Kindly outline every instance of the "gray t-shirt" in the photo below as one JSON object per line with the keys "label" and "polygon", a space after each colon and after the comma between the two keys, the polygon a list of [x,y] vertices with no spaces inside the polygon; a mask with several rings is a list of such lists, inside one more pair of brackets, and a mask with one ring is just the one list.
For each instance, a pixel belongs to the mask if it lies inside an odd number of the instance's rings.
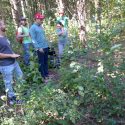
{"label": "gray t-shirt", "polygon": [[[13,54],[14,53],[11,48],[10,45],[10,44],[7,38],[5,37],[0,37],[0,53],[7,54]],[[15,59],[13,58],[7,58],[3,59],[0,59],[0,66],[8,66],[14,63],[15,61]]]}

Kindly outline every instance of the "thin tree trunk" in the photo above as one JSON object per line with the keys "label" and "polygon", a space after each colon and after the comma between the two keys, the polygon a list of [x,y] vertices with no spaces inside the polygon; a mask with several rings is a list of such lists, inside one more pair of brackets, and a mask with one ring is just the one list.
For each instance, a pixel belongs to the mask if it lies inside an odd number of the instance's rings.
{"label": "thin tree trunk", "polygon": [[95,10],[96,10],[95,15],[96,19],[95,17],[96,21],[96,30],[98,33],[101,32],[101,2],[102,1],[98,0],[93,1],[95,2]]}
{"label": "thin tree trunk", "polygon": [[47,7],[47,2],[48,1],[44,0],[45,8],[46,12],[48,10]]}
{"label": "thin tree trunk", "polygon": [[3,6],[2,8],[2,4],[0,4],[0,19],[5,20],[5,16]]}
{"label": "thin tree trunk", "polygon": [[24,1],[22,0],[20,0],[21,4],[21,8],[23,16],[26,17],[25,9],[23,8],[25,8],[24,3]]}
{"label": "thin tree trunk", "polygon": [[[78,14],[78,23],[79,23],[79,27],[85,27],[83,28],[84,30],[82,30],[82,34],[84,34],[84,35],[82,35],[82,38],[83,40],[80,41],[82,42],[83,46],[86,46],[85,44],[86,44],[86,25],[85,25],[85,20],[86,20],[85,0],[79,0],[77,1],[77,14]],[[80,38],[81,40],[81,36],[79,35]],[[81,31],[80,32],[81,32]],[[81,33],[80,33],[81,34]]]}
{"label": "thin tree trunk", "polygon": [[10,0],[11,8],[12,15],[15,28],[19,27],[18,26],[18,18],[19,20],[18,9],[17,2],[19,1],[15,0]]}
{"label": "thin tree trunk", "polygon": [[85,0],[78,0],[77,3],[77,11],[79,24],[81,27],[81,25],[85,27],[86,14],[85,7]]}
{"label": "thin tree trunk", "polygon": [[64,4],[62,0],[56,0],[57,5],[59,10],[62,9],[60,10],[64,10]]}
{"label": "thin tree trunk", "polygon": [[25,4],[25,8],[27,9],[25,9],[27,17],[28,17],[28,23],[31,19],[31,15],[32,17],[31,12],[31,6],[30,8],[29,4],[27,0],[24,0]]}

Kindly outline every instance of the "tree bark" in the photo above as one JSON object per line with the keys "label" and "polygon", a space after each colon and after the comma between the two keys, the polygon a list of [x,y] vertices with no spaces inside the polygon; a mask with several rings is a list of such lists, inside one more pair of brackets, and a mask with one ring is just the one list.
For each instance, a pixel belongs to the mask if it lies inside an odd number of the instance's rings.
{"label": "tree bark", "polygon": [[23,0],[20,0],[21,4],[21,8],[23,16],[26,17],[25,9],[24,2]]}
{"label": "tree bark", "polygon": [[57,5],[59,10],[62,9],[60,10],[64,10],[64,4],[62,0],[56,0]]}
{"label": "tree bark", "polygon": [[[84,31],[83,29],[82,32],[83,35],[84,34],[83,36],[82,34],[82,39],[84,39],[82,41],[80,40],[81,41],[84,47],[86,43],[86,27],[85,23],[86,19],[86,15],[85,4],[86,6],[85,2],[87,1],[83,0],[78,0],[76,4],[77,4],[77,12],[79,27],[81,27],[79,28],[84,27]],[[79,37],[81,40],[81,37],[79,34]],[[79,33],[80,35],[81,34],[81,32],[80,34],[81,30],[80,31]]]}
{"label": "tree bark", "polygon": [[101,1],[99,0],[94,0],[95,4],[95,11],[96,9],[95,14],[96,26],[96,30],[99,34],[101,31]]}
{"label": "tree bark", "polygon": [[17,3],[19,2],[16,0],[9,0],[11,5],[11,10],[14,24],[15,28],[19,27],[18,26],[18,22],[19,16]]}
{"label": "tree bark", "polygon": [[78,18],[79,26],[81,26],[81,25],[85,27],[86,14],[85,7],[85,0],[78,0],[76,4],[77,4],[77,10]]}

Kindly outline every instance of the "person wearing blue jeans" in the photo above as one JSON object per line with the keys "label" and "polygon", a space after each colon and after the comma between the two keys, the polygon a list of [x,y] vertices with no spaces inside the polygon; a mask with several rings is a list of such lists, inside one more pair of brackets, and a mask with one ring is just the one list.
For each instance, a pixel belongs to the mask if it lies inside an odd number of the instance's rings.
{"label": "person wearing blue jeans", "polygon": [[17,59],[20,55],[14,53],[11,47],[10,46],[10,42],[5,35],[6,27],[4,23],[4,21],[0,20],[0,72],[2,73],[3,79],[5,85],[5,89],[7,93],[7,95],[10,101],[10,103],[16,100],[16,98],[12,85],[12,83],[14,75],[14,73],[18,81],[22,81],[21,80],[23,76],[23,74],[21,70],[17,61],[16,62],[16,57]]}
{"label": "person wearing blue jeans", "polygon": [[29,29],[27,26],[26,18],[25,17],[21,17],[20,20],[20,25],[18,29],[18,33],[17,38],[23,38],[22,44],[23,46],[23,50],[24,56],[23,57],[25,66],[26,65],[30,65],[30,48],[32,45],[31,36],[30,38]]}
{"label": "person wearing blue jeans", "polygon": [[64,49],[67,43],[68,37],[67,29],[63,27],[65,26],[60,22],[59,23],[58,21],[57,26],[56,32],[58,36],[58,46],[59,56],[58,54],[59,60],[59,64],[62,57]]}
{"label": "person wearing blue jeans", "polygon": [[32,45],[32,43],[25,43],[27,44],[23,43],[23,48],[24,54],[23,59],[24,57],[24,64],[26,65],[30,65],[30,48]]}
{"label": "person wearing blue jeans", "polygon": [[59,53],[59,58],[61,58],[63,54],[64,49],[66,45],[66,42],[64,41],[59,41],[58,45]]}
{"label": "person wearing blue jeans", "polygon": [[42,76],[45,83],[49,82],[48,81],[49,74],[48,73],[48,40],[46,39],[45,32],[42,26],[41,25],[43,22],[44,17],[45,19],[44,15],[43,15],[40,13],[36,13],[34,17],[35,18],[35,22],[34,23],[30,28],[30,33],[35,50],[36,49],[38,57],[39,63],[39,70],[41,74],[41,76]]}
{"label": "person wearing blue jeans", "polygon": [[21,78],[22,80],[23,74],[20,68],[18,63],[15,61],[14,63],[8,66],[0,66],[0,71],[2,74],[5,85],[5,89],[8,94],[8,97],[11,98],[15,98],[15,94],[12,86],[13,76],[15,75],[17,82],[20,82]]}

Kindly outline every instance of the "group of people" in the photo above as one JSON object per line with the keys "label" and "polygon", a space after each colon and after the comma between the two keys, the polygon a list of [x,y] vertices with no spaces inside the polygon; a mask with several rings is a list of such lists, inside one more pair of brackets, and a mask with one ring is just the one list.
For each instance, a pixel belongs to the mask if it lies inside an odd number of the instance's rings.
{"label": "group of people", "polygon": [[[29,29],[27,26],[26,18],[22,17],[20,20],[20,25],[18,29],[18,33],[16,37],[18,38],[22,38],[22,44],[24,52],[24,64],[28,66],[30,65],[30,46],[34,46],[33,47],[37,53],[39,66],[39,70],[43,79],[45,83],[47,82],[50,76],[48,70],[48,47],[49,47],[47,38],[46,37],[44,29],[42,26],[43,21],[45,18],[45,16],[40,13],[36,13],[34,16],[34,22]],[[8,99],[11,104],[12,101],[12,103],[16,100],[16,96],[14,92],[12,84],[13,78],[13,74],[15,74],[16,78],[16,80],[21,81],[22,78],[23,80],[23,74],[19,65],[17,61],[16,62],[16,58],[20,57],[20,55],[14,53],[11,47],[10,42],[7,38],[5,34],[6,28],[4,21],[1,20],[0,23],[0,73],[2,73],[3,78],[5,85],[5,89],[7,93]],[[61,17],[57,18],[56,27],[56,32],[58,36],[58,41],[59,55],[58,53],[59,60],[61,59],[63,52],[63,50],[67,42],[68,33],[67,32],[67,25],[68,27],[67,19],[64,15],[64,12],[62,11],[59,13]]]}

